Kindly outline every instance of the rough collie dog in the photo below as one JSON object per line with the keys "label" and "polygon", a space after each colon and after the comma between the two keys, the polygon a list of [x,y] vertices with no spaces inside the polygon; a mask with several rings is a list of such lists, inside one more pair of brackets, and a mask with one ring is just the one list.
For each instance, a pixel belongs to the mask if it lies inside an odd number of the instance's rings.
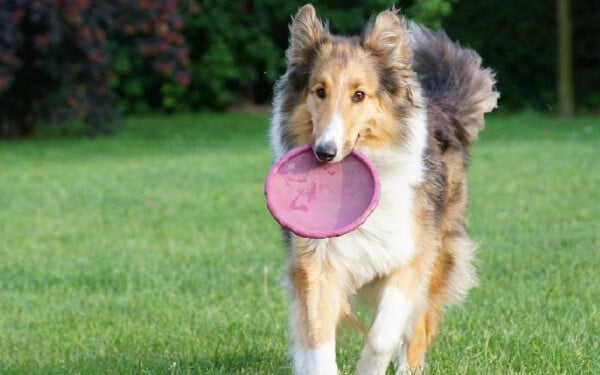
{"label": "rough collie dog", "polygon": [[426,348],[433,342],[444,310],[449,304],[461,300],[477,282],[472,262],[474,246],[465,229],[467,198],[466,172],[469,145],[484,126],[484,114],[495,107],[499,94],[495,91],[493,71],[481,67],[481,59],[475,52],[451,42],[443,32],[432,32],[420,26],[405,22],[394,10],[382,12],[367,25],[360,37],[333,36],[319,19],[310,4],[299,10],[291,25],[290,46],[286,53],[288,68],[275,87],[274,110],[270,132],[275,157],[298,145],[310,144],[317,158],[324,162],[339,162],[354,149],[366,154],[378,169],[381,185],[381,197],[377,208],[362,226],[340,237],[325,239],[309,239],[286,233],[289,256],[287,272],[292,301],[289,316],[292,336],[294,369],[297,374],[336,374],[335,341],[338,322],[344,318],[355,320],[350,301],[354,295],[369,294],[374,316],[356,370],[357,374],[384,374],[391,361],[396,361],[398,373],[423,369]]}

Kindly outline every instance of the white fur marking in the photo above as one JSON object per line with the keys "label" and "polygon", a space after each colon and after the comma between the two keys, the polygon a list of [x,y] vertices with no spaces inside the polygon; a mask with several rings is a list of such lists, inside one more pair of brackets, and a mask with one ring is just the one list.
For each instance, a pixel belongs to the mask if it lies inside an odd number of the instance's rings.
{"label": "white fur marking", "polygon": [[336,157],[332,160],[333,162],[340,161],[342,156],[343,143],[344,143],[345,126],[344,121],[340,115],[336,111],[331,120],[327,126],[326,126],[325,130],[316,142],[316,146],[323,144],[334,143],[337,151]]}
{"label": "white fur marking", "polygon": [[305,338],[306,334],[304,326],[299,323],[300,315],[300,308],[298,300],[294,300],[290,307],[290,323],[291,333],[294,339],[294,344],[292,352],[294,367],[294,373],[297,375],[336,375],[337,371],[335,348],[335,341],[334,339],[315,348],[309,348]]}
{"label": "white fur marking", "polygon": [[336,375],[338,372],[335,355],[335,341],[330,341],[316,348],[307,350],[297,347],[294,350],[295,375]]}
{"label": "white fur marking", "polygon": [[329,375],[333,375],[337,374],[337,368],[335,354],[335,341],[331,341],[315,349],[308,350],[307,359],[309,374]]}
{"label": "white fur marking", "polygon": [[307,359],[306,350],[304,349],[296,342],[294,346],[292,354],[293,356],[294,370],[294,374],[298,375],[306,373],[307,363]]}

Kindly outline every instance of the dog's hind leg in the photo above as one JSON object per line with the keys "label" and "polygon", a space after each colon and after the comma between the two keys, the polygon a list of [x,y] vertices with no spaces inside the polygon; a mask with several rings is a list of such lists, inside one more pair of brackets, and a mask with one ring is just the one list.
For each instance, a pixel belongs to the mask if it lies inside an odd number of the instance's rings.
{"label": "dog's hind leg", "polygon": [[424,369],[426,351],[434,341],[436,336],[439,323],[441,316],[441,311],[434,309],[430,309],[421,315],[416,321],[413,330],[413,334],[411,339],[407,346],[406,360],[407,358],[406,369],[408,369],[414,373],[419,373]]}
{"label": "dog's hind leg", "polygon": [[412,371],[417,371],[422,370],[424,364],[425,354],[428,347],[427,340],[426,314],[422,314],[417,320],[413,332],[413,336],[407,346],[407,367]]}

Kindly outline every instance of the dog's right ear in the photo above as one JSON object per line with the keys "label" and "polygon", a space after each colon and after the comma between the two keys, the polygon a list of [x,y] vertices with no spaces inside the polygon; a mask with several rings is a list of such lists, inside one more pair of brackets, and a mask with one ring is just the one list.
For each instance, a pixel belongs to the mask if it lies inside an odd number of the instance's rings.
{"label": "dog's right ear", "polygon": [[325,42],[328,38],[329,34],[326,28],[317,17],[315,9],[310,3],[299,9],[290,26],[290,45],[286,54],[289,66],[297,66],[313,57],[319,45]]}

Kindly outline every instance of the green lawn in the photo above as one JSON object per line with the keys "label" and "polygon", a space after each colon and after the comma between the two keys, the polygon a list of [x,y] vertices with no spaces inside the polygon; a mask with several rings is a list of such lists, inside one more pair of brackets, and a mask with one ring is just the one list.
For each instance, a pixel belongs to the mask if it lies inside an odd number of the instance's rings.
{"label": "green lawn", "polygon": [[[270,161],[266,116],[219,115],[141,116],[126,120],[126,129],[118,138],[87,140],[62,139],[0,142],[0,374],[118,374],[265,374],[290,372],[287,350],[286,298],[279,287],[284,253],[278,228],[265,209],[262,187]],[[448,310],[439,340],[428,357],[429,374],[600,374],[600,117],[566,121],[530,114],[491,117],[473,152],[470,179],[471,202],[469,218],[470,232],[481,244],[478,257],[481,282],[463,305]],[[360,348],[361,336],[344,330],[337,358],[344,373],[351,373]],[[264,267],[268,267],[268,294],[264,289]]]}

